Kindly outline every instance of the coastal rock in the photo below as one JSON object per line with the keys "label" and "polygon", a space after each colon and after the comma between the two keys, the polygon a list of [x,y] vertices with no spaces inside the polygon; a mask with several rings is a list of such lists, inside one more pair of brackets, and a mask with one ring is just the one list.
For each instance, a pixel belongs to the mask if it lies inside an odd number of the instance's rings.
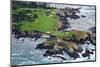
{"label": "coastal rock", "polygon": [[73,52],[67,51],[67,53],[69,56],[74,58],[75,59],[80,57],[78,53],[77,52]]}
{"label": "coastal rock", "polygon": [[65,57],[59,56],[54,55],[53,57],[57,57],[62,59],[63,60],[67,60]]}
{"label": "coastal rock", "polygon": [[96,33],[96,27],[93,27],[89,29],[92,33]]}
{"label": "coastal rock", "polygon": [[77,15],[71,15],[70,18],[75,19],[81,18]]}
{"label": "coastal rock", "polygon": [[65,49],[67,49],[67,51],[72,52],[77,52],[81,53],[83,50],[79,45],[73,42],[68,41],[67,40]]}
{"label": "coastal rock", "polygon": [[52,49],[48,49],[43,56],[51,56],[57,54],[62,54],[63,56],[63,50],[58,50]]}
{"label": "coastal rock", "polygon": [[75,30],[71,31],[75,34],[74,35],[72,40],[75,42],[81,43],[84,44],[86,40],[87,37],[88,39],[88,33],[83,31]]}
{"label": "coastal rock", "polygon": [[87,49],[86,49],[85,53],[82,54],[83,57],[87,57],[90,58],[90,55],[93,54],[93,51],[91,51]]}
{"label": "coastal rock", "polygon": [[63,37],[61,38],[65,41],[69,41],[74,42],[80,44],[84,44],[85,42],[85,41],[89,40],[89,36],[88,32],[77,30],[70,30],[72,31],[67,31]]}
{"label": "coastal rock", "polygon": [[40,43],[42,44],[38,44],[36,47],[36,49],[52,49],[54,47],[51,45],[47,45],[44,43]]}
{"label": "coastal rock", "polygon": [[89,29],[91,32],[89,35],[89,39],[92,44],[95,45],[96,45],[96,27],[93,27]]}

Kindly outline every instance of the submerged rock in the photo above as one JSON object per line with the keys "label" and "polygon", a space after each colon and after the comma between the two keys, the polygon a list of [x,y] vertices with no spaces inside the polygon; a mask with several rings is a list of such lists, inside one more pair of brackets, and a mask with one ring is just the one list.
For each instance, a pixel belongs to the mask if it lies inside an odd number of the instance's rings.
{"label": "submerged rock", "polygon": [[86,18],[86,16],[85,15],[81,15],[81,17]]}

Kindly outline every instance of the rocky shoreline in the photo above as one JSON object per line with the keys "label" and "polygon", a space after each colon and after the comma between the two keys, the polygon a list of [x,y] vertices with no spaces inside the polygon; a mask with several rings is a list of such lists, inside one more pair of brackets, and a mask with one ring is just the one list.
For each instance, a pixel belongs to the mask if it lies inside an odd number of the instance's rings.
{"label": "rocky shoreline", "polygon": [[[94,53],[92,52],[96,50],[94,48],[93,50],[90,46],[90,48],[86,48],[84,52],[83,53],[83,48],[81,47],[85,44],[88,44],[88,46],[91,42],[95,47],[96,45],[96,27],[91,27],[93,28],[87,29],[89,30],[88,32],[86,31],[77,30],[73,29],[74,30],[67,31],[64,29],[71,28],[69,21],[68,23],[68,18],[74,19],[85,18],[87,17],[83,15],[80,16],[76,14],[81,12],[79,10],[82,8],[73,9],[75,8],[65,8],[63,12],[60,9],[60,12],[57,12],[57,14],[59,21],[59,26],[57,30],[57,31],[66,33],[67,36],[63,35],[63,36],[59,38],[58,39],[56,35],[53,35],[49,33],[46,33],[34,30],[29,32],[30,31],[22,31],[24,32],[20,31],[17,27],[16,29],[17,25],[13,26],[12,29],[12,33],[16,39],[21,39],[19,40],[24,41],[24,38],[28,38],[27,37],[31,38],[35,38],[34,41],[36,41],[40,38],[45,38],[46,40],[45,42],[38,44],[37,45],[35,49],[37,49],[38,51],[38,49],[42,50],[43,49],[47,49],[45,53],[44,52],[43,57],[47,57],[50,56],[55,58],[56,57],[63,59],[61,60],[66,60],[68,59],[62,56],[60,56],[60,55],[64,55],[64,53],[67,53],[68,55],[69,56],[75,60],[75,59],[80,58],[80,57],[79,53],[80,55],[81,53],[82,57],[88,57],[90,60],[90,55],[91,55]],[[69,36],[67,33],[71,33],[72,35]],[[59,57],[58,55],[59,54]]]}
{"label": "rocky shoreline", "polygon": [[[76,33],[77,31],[77,35],[79,35],[80,32],[82,35],[82,32],[85,34],[80,36],[75,36],[74,36],[69,39],[64,38],[60,39],[56,39],[56,36],[53,36],[54,39],[53,40],[51,39],[50,41],[50,38],[52,38],[52,36],[50,37],[49,35],[49,38],[45,38],[48,40],[45,42],[41,43],[37,45],[35,49],[46,49],[48,50],[44,53],[46,54],[43,54],[44,57],[48,56],[52,56],[58,54],[64,55],[63,54],[63,52],[66,52],[70,57],[75,58],[73,59],[79,58],[79,54],[77,53],[80,53],[84,50],[82,49],[80,44],[85,44],[86,42],[86,41],[90,41],[94,46],[95,44],[95,36],[92,35],[95,33],[94,27],[90,29],[90,30],[94,33],[90,35],[89,33],[84,33],[83,31],[80,31],[75,30]],[[87,57],[88,56],[89,58],[90,54],[92,54],[94,53],[90,51],[90,50],[86,49],[85,53],[82,54],[83,57]],[[40,39],[42,35],[39,33],[38,34],[36,33],[35,35],[31,36],[31,38],[35,38],[34,41],[36,41],[39,37]],[[23,37],[24,38],[28,37],[28,34],[27,36],[23,35],[25,36],[21,35],[21,37],[16,37],[19,39]],[[91,49],[91,50],[95,50],[96,49]],[[87,36],[87,37],[84,36],[88,35]],[[88,42],[86,43],[89,44]],[[58,57],[57,55],[56,57]],[[61,56],[60,58],[62,58]],[[64,60],[64,57],[63,58]]]}

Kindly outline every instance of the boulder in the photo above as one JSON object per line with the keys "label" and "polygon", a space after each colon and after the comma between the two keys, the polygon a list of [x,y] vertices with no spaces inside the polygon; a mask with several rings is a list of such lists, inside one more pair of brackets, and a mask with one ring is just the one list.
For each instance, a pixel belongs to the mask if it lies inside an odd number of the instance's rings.
{"label": "boulder", "polygon": [[82,54],[83,57],[87,57],[90,58],[90,55],[93,54],[93,51],[91,51],[87,49],[86,49],[85,53]]}
{"label": "boulder", "polygon": [[38,44],[36,47],[36,49],[52,49],[53,47],[53,45],[45,45],[45,43],[40,43],[42,44]]}
{"label": "boulder", "polygon": [[53,57],[57,57],[62,59],[63,60],[67,60],[65,57],[59,56],[54,55]]}
{"label": "boulder", "polygon": [[58,50],[52,49],[48,49],[43,56],[51,56],[57,54],[62,54],[63,56],[63,50]]}
{"label": "boulder", "polygon": [[74,19],[78,19],[81,18],[77,15],[71,15],[70,18]]}
{"label": "boulder", "polygon": [[74,58],[75,59],[80,57],[78,53],[76,52],[71,52],[67,51],[67,53],[69,56]]}

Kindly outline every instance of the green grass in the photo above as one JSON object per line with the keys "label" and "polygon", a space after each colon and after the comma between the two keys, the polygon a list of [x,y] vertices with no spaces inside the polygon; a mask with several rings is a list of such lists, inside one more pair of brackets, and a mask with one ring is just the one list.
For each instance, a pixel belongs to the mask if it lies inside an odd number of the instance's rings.
{"label": "green grass", "polygon": [[[37,14],[38,16],[37,20],[36,18],[35,21],[30,22],[28,21],[19,21],[21,22],[17,24],[21,24],[19,28],[21,32],[22,31],[29,31],[29,32],[34,30],[46,33],[47,32],[49,32],[53,35],[57,36],[57,38],[67,37],[65,38],[70,37],[72,37],[73,33],[74,32],[61,32],[54,29],[57,29],[58,25],[57,21],[58,23],[58,20],[56,14],[56,9],[50,9],[50,13],[52,14],[49,14],[53,16],[46,16],[45,14],[48,10],[49,9],[37,8],[39,9],[35,8],[37,9],[31,9],[32,11],[31,15],[33,15]],[[15,11],[15,13],[25,10],[30,10],[26,8],[25,9],[21,8],[23,9],[18,9],[13,11],[13,14]],[[53,12],[55,13],[52,13]]]}
{"label": "green grass", "polygon": [[[54,30],[57,26],[57,20],[56,15],[51,13],[52,16],[46,16],[45,13],[47,10],[45,9],[39,9],[41,10],[36,10],[35,12],[34,9],[32,13],[34,14],[32,15],[37,14],[38,16],[38,17],[35,21],[31,22],[27,21],[22,21],[22,24],[20,28],[21,31],[30,31],[35,30],[43,32],[50,32],[54,31]],[[53,11],[55,10],[51,10],[51,12]]]}

